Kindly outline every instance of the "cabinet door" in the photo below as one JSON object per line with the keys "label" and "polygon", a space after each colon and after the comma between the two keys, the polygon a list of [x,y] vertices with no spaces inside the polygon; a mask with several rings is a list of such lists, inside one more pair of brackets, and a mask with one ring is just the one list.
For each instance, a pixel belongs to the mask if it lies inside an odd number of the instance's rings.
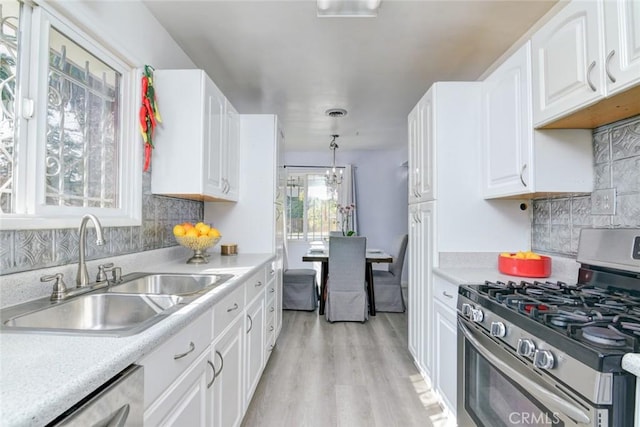
{"label": "cabinet door", "polygon": [[420,168],[418,175],[416,184],[419,197],[419,201],[430,201],[436,198],[434,183],[435,175],[435,161],[434,156],[435,150],[435,127],[434,94],[433,89],[430,89],[420,102],[418,109],[418,118],[420,135],[417,140],[420,146],[418,154],[420,158],[419,162]]}
{"label": "cabinet door", "polygon": [[215,367],[216,377],[213,386],[212,400],[213,404],[213,426],[220,427],[232,427],[240,425],[244,410],[242,373],[243,365],[243,357],[244,321],[243,316],[238,316],[224,335],[214,342],[211,357]]}
{"label": "cabinet door", "polygon": [[418,113],[419,105],[418,103],[410,113],[408,117],[408,148],[409,152],[408,165],[408,197],[409,203],[415,203],[419,198],[417,188],[418,175],[421,168],[419,163],[420,157],[419,149],[420,145],[418,138],[419,131],[418,124]]}
{"label": "cabinet door", "polygon": [[421,298],[418,308],[422,314],[421,319],[421,323],[422,335],[420,343],[419,353],[423,368],[426,374],[431,378],[433,355],[433,346],[432,329],[433,331],[432,276],[433,260],[435,248],[434,226],[435,210],[435,202],[426,202],[418,205],[418,220],[420,224],[420,232],[417,241],[420,256],[418,268],[418,281],[417,285],[421,287]]}
{"label": "cabinet door", "polygon": [[226,137],[226,130],[225,97],[210,79],[207,76],[205,84],[205,104],[206,108],[205,127],[205,138],[203,160],[205,163],[203,180],[204,182],[205,194],[214,197],[226,197],[222,190],[225,186],[223,181],[224,175],[224,171],[223,167],[224,161],[224,155],[223,142]]}
{"label": "cabinet door", "polygon": [[425,375],[429,376],[431,372],[431,320],[432,316],[431,309],[431,275],[433,251],[433,235],[434,201],[410,206],[409,214],[409,283],[408,308],[409,330],[408,343],[409,349],[418,367]]}
{"label": "cabinet door", "polygon": [[444,304],[439,299],[434,299],[434,344],[435,356],[434,360],[435,382],[435,387],[442,400],[449,411],[454,417],[456,413],[457,385],[457,337],[456,312]]}
{"label": "cabinet door", "polygon": [[601,56],[600,35],[602,28],[602,2],[575,0],[571,2],[532,36],[534,112],[533,116],[535,126],[542,125],[585,106],[592,104],[605,95],[603,64]]}
{"label": "cabinet door", "polygon": [[226,107],[226,125],[227,127],[226,138],[224,142],[224,178],[226,186],[223,191],[226,195],[225,199],[238,201],[239,192],[239,175],[240,163],[239,159],[240,145],[240,117],[235,109],[227,100]]}
{"label": "cabinet door", "polygon": [[408,349],[417,363],[420,359],[419,349],[421,348],[420,342],[423,336],[422,329],[420,302],[422,299],[423,286],[419,286],[420,282],[421,255],[419,242],[421,234],[421,229],[417,212],[418,208],[416,205],[409,205],[409,215],[408,268],[408,328]]}
{"label": "cabinet door", "polygon": [[531,106],[531,61],[530,42],[527,42],[483,82],[483,108],[484,112],[483,129],[482,165],[483,179],[483,194],[485,198],[518,194],[531,191],[524,183],[532,183],[531,147],[532,139]]}
{"label": "cabinet door", "polygon": [[246,341],[245,356],[245,403],[248,405],[259,381],[265,362],[265,295],[263,291],[247,308],[247,312],[245,320]]}
{"label": "cabinet door", "polygon": [[631,0],[611,0],[604,2],[605,24],[605,68],[608,93],[613,94],[640,83],[640,2]]}
{"label": "cabinet door", "polygon": [[209,388],[214,375],[209,359],[210,352],[206,351],[182,374],[180,378],[164,391],[163,395],[152,404],[144,414],[144,425],[157,426],[173,426],[177,427],[188,426],[199,426],[203,427],[211,425],[212,415],[210,402],[211,392]]}

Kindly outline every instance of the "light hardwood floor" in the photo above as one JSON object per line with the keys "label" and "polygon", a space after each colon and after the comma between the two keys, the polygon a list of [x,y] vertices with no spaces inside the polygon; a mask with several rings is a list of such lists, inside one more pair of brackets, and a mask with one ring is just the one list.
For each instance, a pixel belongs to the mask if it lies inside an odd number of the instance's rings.
{"label": "light hardwood floor", "polygon": [[380,313],[363,324],[354,322],[329,323],[315,312],[284,311],[283,328],[270,360],[265,370],[243,421],[242,427],[304,426],[339,427],[442,426],[445,420],[433,394],[427,387],[414,365],[407,348],[407,314],[393,313]]}

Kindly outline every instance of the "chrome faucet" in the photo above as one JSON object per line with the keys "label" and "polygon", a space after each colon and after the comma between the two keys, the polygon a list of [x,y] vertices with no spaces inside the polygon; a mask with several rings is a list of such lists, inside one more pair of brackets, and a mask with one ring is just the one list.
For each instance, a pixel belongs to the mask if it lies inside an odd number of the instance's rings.
{"label": "chrome faucet", "polygon": [[87,286],[89,282],[89,277],[85,261],[86,243],[86,234],[87,222],[91,220],[96,230],[97,239],[95,244],[100,246],[105,244],[102,227],[97,217],[91,214],[85,214],[82,219],[79,230],[79,264],[77,273],[76,284],[78,288]]}

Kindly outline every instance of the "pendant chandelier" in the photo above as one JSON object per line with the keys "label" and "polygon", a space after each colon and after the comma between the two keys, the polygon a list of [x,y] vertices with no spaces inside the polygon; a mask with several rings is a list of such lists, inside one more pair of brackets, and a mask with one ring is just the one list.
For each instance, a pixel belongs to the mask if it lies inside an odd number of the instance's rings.
{"label": "pendant chandelier", "polygon": [[332,140],[329,148],[333,151],[333,155],[332,168],[326,171],[326,175],[325,177],[327,186],[335,190],[342,183],[343,177],[343,172],[341,169],[338,173],[336,166],[336,150],[339,148],[336,142],[336,138],[340,135],[332,135]]}

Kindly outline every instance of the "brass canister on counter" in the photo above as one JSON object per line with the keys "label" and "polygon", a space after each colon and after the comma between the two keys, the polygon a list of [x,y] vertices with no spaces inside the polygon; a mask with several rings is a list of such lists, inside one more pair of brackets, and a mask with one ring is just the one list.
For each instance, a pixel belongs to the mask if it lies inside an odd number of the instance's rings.
{"label": "brass canister on counter", "polygon": [[221,255],[237,255],[237,244],[223,244],[220,246],[221,250]]}

